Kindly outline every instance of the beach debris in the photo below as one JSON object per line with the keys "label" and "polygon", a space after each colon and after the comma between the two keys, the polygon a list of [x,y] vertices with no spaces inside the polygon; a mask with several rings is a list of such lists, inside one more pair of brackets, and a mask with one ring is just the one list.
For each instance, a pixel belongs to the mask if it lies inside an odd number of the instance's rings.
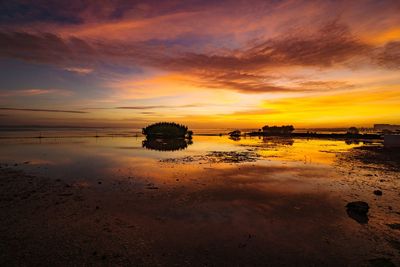
{"label": "beach debris", "polygon": [[150,186],[146,188],[148,189],[155,190],[160,189],[158,187],[154,186]]}
{"label": "beach debris", "polygon": [[240,152],[234,151],[213,151],[209,153],[206,155],[217,162],[231,163],[248,162],[253,162],[257,160],[257,154],[253,152],[249,151],[244,151]]}
{"label": "beach debris", "polygon": [[373,193],[378,196],[382,196],[382,194],[383,194],[381,190],[374,190]]}
{"label": "beach debris", "polygon": [[160,188],[156,187],[153,183],[148,183],[146,189],[148,189],[155,190]]}
{"label": "beach debris", "polygon": [[365,224],[368,223],[368,216],[367,214],[369,210],[369,206],[368,203],[361,201],[353,201],[355,202],[350,202],[346,205],[347,211],[348,216],[356,221],[361,224]]}
{"label": "beach debris", "polygon": [[182,163],[182,164],[194,162],[198,162],[199,164],[208,163],[236,163],[249,162],[253,162],[258,161],[259,155],[253,151],[211,151],[204,155],[200,155],[190,156],[178,158],[169,158],[160,160],[160,162],[167,163]]}

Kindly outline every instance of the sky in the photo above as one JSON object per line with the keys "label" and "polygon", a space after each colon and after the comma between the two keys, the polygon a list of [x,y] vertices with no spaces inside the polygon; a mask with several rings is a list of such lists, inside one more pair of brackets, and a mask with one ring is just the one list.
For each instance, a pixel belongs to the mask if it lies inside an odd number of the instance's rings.
{"label": "sky", "polygon": [[15,0],[0,2],[0,125],[30,125],[116,127],[141,127],[157,121],[173,121],[185,124],[193,128],[259,128],[265,125],[282,125],[291,124],[297,127],[368,127],[376,123],[400,124],[400,0],[313,1],[297,0],[208,1],[190,0],[183,1],[81,0],[55,1],[38,0],[34,1]]}

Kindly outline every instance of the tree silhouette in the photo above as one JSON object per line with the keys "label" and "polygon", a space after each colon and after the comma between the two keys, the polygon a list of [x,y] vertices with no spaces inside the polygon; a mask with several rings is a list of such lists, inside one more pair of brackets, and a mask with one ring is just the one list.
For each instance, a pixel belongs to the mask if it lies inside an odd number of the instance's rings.
{"label": "tree silhouette", "polygon": [[347,131],[347,134],[355,135],[360,133],[359,132],[358,128],[354,127],[350,127]]}
{"label": "tree silhouette", "polygon": [[151,138],[158,138],[156,137],[165,138],[184,138],[186,137],[191,138],[191,137],[193,133],[192,131],[188,131],[188,127],[184,125],[179,124],[172,122],[161,122],[153,124],[152,124],[142,129],[142,132],[146,137]]}
{"label": "tree silhouette", "polygon": [[267,125],[262,128],[264,134],[275,135],[289,135],[294,131],[294,127],[292,125],[282,126],[269,126]]}

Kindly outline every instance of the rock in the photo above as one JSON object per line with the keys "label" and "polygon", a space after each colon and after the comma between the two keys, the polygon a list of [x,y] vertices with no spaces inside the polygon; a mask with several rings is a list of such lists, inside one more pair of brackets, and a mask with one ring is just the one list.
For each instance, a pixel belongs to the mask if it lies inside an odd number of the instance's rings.
{"label": "rock", "polygon": [[347,211],[348,216],[356,221],[361,224],[365,224],[368,223],[368,216],[367,214],[369,210],[369,206],[368,203],[361,201],[354,201],[356,202],[351,202],[346,205]]}
{"label": "rock", "polygon": [[356,202],[351,202],[346,205],[347,209],[361,214],[365,214],[368,213],[369,209],[369,207],[368,203],[361,201],[354,201]]}
{"label": "rock", "polygon": [[383,194],[381,190],[374,190],[373,193],[378,196],[382,196],[382,194]]}
{"label": "rock", "polygon": [[158,187],[154,186],[148,186],[147,189],[154,190],[160,189]]}
{"label": "rock", "polygon": [[371,266],[378,267],[395,267],[394,263],[389,259],[385,258],[375,258],[377,259],[373,259],[369,260]]}

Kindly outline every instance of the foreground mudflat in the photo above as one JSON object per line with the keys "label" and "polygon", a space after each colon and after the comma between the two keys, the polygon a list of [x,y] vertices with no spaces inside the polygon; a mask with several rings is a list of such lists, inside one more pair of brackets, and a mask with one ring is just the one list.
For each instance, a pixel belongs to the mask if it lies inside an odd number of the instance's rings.
{"label": "foreground mudflat", "polygon": [[[380,266],[384,264],[400,264],[400,233],[397,226],[400,222],[399,174],[397,170],[384,164],[388,161],[364,162],[358,157],[366,151],[358,147],[338,145],[334,142],[314,143],[304,140],[242,140],[238,142],[210,139],[194,141],[193,147],[179,154],[142,150],[134,143],[118,140],[111,140],[96,144],[89,143],[7,144],[1,154],[0,183],[0,209],[2,216],[0,223],[0,266],[202,266],[206,265],[245,266]],[[345,205],[353,201],[364,201],[369,204],[368,222],[361,224],[347,214]],[[382,195],[375,195],[373,190],[382,190]],[[378,149],[371,148],[368,155]]]}

